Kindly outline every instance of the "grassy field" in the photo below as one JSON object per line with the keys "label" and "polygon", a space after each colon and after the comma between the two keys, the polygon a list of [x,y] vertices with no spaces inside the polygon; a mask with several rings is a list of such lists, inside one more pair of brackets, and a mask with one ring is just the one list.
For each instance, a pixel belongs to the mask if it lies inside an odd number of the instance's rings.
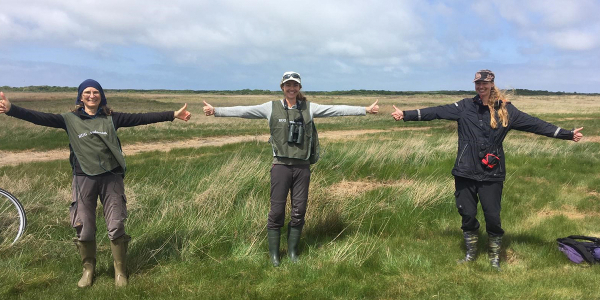
{"label": "grassy field", "polygon": [[[393,122],[391,104],[406,109],[451,103],[461,98],[453,96],[353,97],[308,97],[319,104],[368,105],[379,98],[381,115],[317,119],[319,133],[347,130],[350,134],[322,138],[322,158],[313,168],[306,224],[301,241],[301,261],[294,265],[284,256],[281,267],[273,268],[268,261],[265,226],[269,203],[270,146],[264,142],[244,142],[215,147],[202,147],[148,152],[127,156],[128,172],[125,181],[129,215],[126,229],[133,239],[130,245],[130,286],[115,290],[111,253],[102,214],[98,209],[98,261],[95,285],[83,291],[76,286],[81,270],[67,213],[71,198],[71,171],[67,159],[0,167],[0,186],[19,198],[27,210],[29,222],[25,238],[12,247],[0,247],[0,299],[163,299],[167,298],[202,299],[600,299],[599,268],[572,264],[557,249],[555,239],[572,234],[600,236],[600,97],[582,96],[546,97],[512,97],[513,103],[521,110],[565,128],[583,127],[584,141],[575,143],[513,131],[505,141],[508,174],[504,189],[502,217],[505,235],[501,259],[502,273],[489,268],[485,233],[481,233],[478,261],[461,266],[455,262],[464,256],[459,216],[454,206],[452,168],[456,154],[456,124],[448,121],[414,122]],[[189,123],[172,122],[118,130],[123,144],[246,135],[263,135],[269,132],[266,120],[204,117],[202,113],[203,99],[215,106],[252,105],[275,99],[270,96],[175,95],[106,94],[113,110],[131,112],[174,110],[187,102],[194,116]],[[0,114],[0,152],[66,150],[68,139],[63,130],[44,128]],[[53,113],[68,112],[74,101],[74,94],[6,94],[15,105]],[[282,235],[282,255],[286,255],[286,235]]]}

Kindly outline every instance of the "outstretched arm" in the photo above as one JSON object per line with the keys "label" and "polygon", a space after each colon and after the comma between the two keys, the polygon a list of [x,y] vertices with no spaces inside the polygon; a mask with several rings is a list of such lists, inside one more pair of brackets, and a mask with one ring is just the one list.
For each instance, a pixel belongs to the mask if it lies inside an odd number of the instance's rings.
{"label": "outstretched arm", "polygon": [[34,124],[49,127],[66,129],[66,125],[63,117],[59,114],[55,114],[40,112],[23,108],[16,105],[12,105],[3,92],[0,92],[0,114],[4,113],[9,116],[13,117],[30,122]]}
{"label": "outstretched arm", "polygon": [[561,128],[555,125],[530,115],[517,109],[514,105],[508,103],[507,107],[509,110],[509,118],[510,116],[509,126],[517,130],[529,132],[544,136],[567,140],[579,141],[584,136],[580,132],[583,128],[574,129],[573,131]]}
{"label": "outstretched arm", "polygon": [[451,104],[419,109],[415,110],[403,111],[399,109],[394,105],[394,111],[391,116],[397,121],[401,120],[408,121],[428,121],[436,119],[454,120],[458,120],[464,108],[464,101],[460,101],[455,103]]}
{"label": "outstretched arm", "polygon": [[204,102],[205,105],[203,109],[206,116],[214,115],[216,117],[237,117],[251,119],[269,119],[272,112],[272,102],[267,102],[261,105],[247,106],[219,107],[215,108],[210,104],[205,101]]}

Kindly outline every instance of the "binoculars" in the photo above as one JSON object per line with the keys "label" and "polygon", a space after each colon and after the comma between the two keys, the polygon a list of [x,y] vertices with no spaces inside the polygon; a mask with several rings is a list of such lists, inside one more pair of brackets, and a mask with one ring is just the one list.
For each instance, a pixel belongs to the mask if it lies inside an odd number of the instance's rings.
{"label": "binoculars", "polygon": [[300,120],[296,120],[294,121],[290,121],[289,124],[288,138],[287,141],[288,143],[301,144],[302,144],[303,140],[304,130],[303,122]]}

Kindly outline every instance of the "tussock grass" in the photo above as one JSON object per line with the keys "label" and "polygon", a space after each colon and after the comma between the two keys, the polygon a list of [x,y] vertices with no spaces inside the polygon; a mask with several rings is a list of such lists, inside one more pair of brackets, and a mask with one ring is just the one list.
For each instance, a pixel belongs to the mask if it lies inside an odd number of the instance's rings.
{"label": "tussock grass", "polygon": [[[4,299],[113,298],[188,299],[209,298],[426,299],[584,299],[599,292],[597,268],[573,265],[556,249],[555,238],[573,234],[600,235],[598,156],[600,143],[593,141],[578,144],[513,132],[505,142],[508,174],[504,189],[502,220],[506,231],[502,255],[503,272],[497,273],[488,266],[483,216],[478,259],[470,265],[455,264],[464,255],[459,216],[455,209],[451,171],[456,154],[456,126],[451,122],[393,122],[388,116],[317,119],[320,132],[339,129],[374,130],[367,134],[322,139],[322,159],[313,166],[306,223],[300,245],[302,261],[293,265],[287,258],[286,229],[282,230],[282,266],[274,269],[268,262],[265,227],[269,207],[270,145],[256,141],[203,148],[148,152],[127,157],[128,171],[125,181],[129,213],[127,232],[134,237],[130,245],[130,287],[114,290],[110,252],[100,205],[98,211],[98,254],[97,279],[93,287],[84,291],[75,288],[81,269],[72,239],[74,232],[68,221],[71,175],[68,161],[51,161],[0,167],[0,186],[15,194],[24,203],[30,222],[26,235],[16,246],[0,248],[0,297]],[[236,135],[242,132],[268,133],[266,121],[210,118],[198,118],[197,123],[148,126],[124,134],[129,140],[142,142],[165,137],[184,140],[187,136]],[[598,116],[594,99],[517,99],[515,105],[544,119],[581,124],[592,132]],[[159,110],[186,102],[194,104],[207,97],[216,105],[263,103],[265,97],[193,96],[146,96],[133,98],[121,94],[113,106],[123,105],[132,112],[149,103],[148,110]],[[383,105],[395,103],[406,108],[459,100],[451,97],[379,97]],[[560,115],[552,108],[553,102],[576,101],[586,106],[586,118],[574,119],[576,115]],[[374,99],[354,97],[315,97],[318,103],[370,104]],[[22,102],[45,109],[68,99],[60,98]],[[29,129],[1,115],[0,120],[26,133]],[[583,109],[566,107],[571,114]],[[36,132],[29,139],[35,142],[40,136]],[[12,137],[0,136],[3,143]]]}

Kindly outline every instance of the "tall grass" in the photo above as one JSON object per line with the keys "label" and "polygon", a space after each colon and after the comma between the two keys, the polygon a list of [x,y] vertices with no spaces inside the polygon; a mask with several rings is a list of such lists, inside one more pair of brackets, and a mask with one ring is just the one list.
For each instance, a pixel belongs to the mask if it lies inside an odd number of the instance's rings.
{"label": "tall grass", "polygon": [[[94,286],[83,291],[75,287],[81,271],[68,218],[70,199],[70,167],[67,161],[42,162],[0,167],[0,185],[22,200],[30,221],[26,236],[16,246],[0,248],[0,298],[49,299],[82,298],[104,299],[125,298],[176,298],[193,299],[216,298],[417,299],[592,299],[599,293],[597,268],[571,264],[556,248],[555,238],[572,234],[600,235],[600,207],[598,142],[573,143],[511,132],[505,144],[508,174],[504,189],[502,220],[506,233],[501,260],[503,271],[499,273],[489,267],[486,252],[486,236],[482,231],[479,246],[479,257],[473,264],[459,265],[455,262],[464,255],[459,216],[454,205],[452,169],[456,153],[455,124],[441,121],[418,123],[393,122],[388,116],[316,120],[319,129],[361,125],[361,129],[386,129],[382,132],[322,140],[322,159],[313,166],[306,223],[301,242],[301,261],[293,265],[284,255],[281,268],[273,268],[268,262],[265,227],[269,206],[270,146],[263,142],[247,142],[215,147],[150,152],[127,156],[128,172],[125,181],[129,213],[126,230],[133,237],[129,254],[130,286],[116,291],[113,284],[111,255],[101,210],[98,210],[98,267]],[[249,124],[262,134],[266,133],[265,121],[240,122],[236,119],[203,118],[194,130],[205,131],[215,124],[242,129]],[[588,119],[560,121],[561,116],[542,111],[536,114],[544,119],[581,124],[592,131],[599,113],[590,113]],[[409,97],[384,99],[386,103],[432,102],[436,99],[415,100]],[[154,128],[176,138],[187,135],[182,128]],[[345,100],[369,103],[372,99],[323,99],[324,104]],[[282,255],[287,254],[285,228],[282,233]],[[398,130],[407,126],[428,128],[421,130]],[[238,129],[228,129],[228,134],[236,134]],[[170,104],[181,100],[168,98]]]}

